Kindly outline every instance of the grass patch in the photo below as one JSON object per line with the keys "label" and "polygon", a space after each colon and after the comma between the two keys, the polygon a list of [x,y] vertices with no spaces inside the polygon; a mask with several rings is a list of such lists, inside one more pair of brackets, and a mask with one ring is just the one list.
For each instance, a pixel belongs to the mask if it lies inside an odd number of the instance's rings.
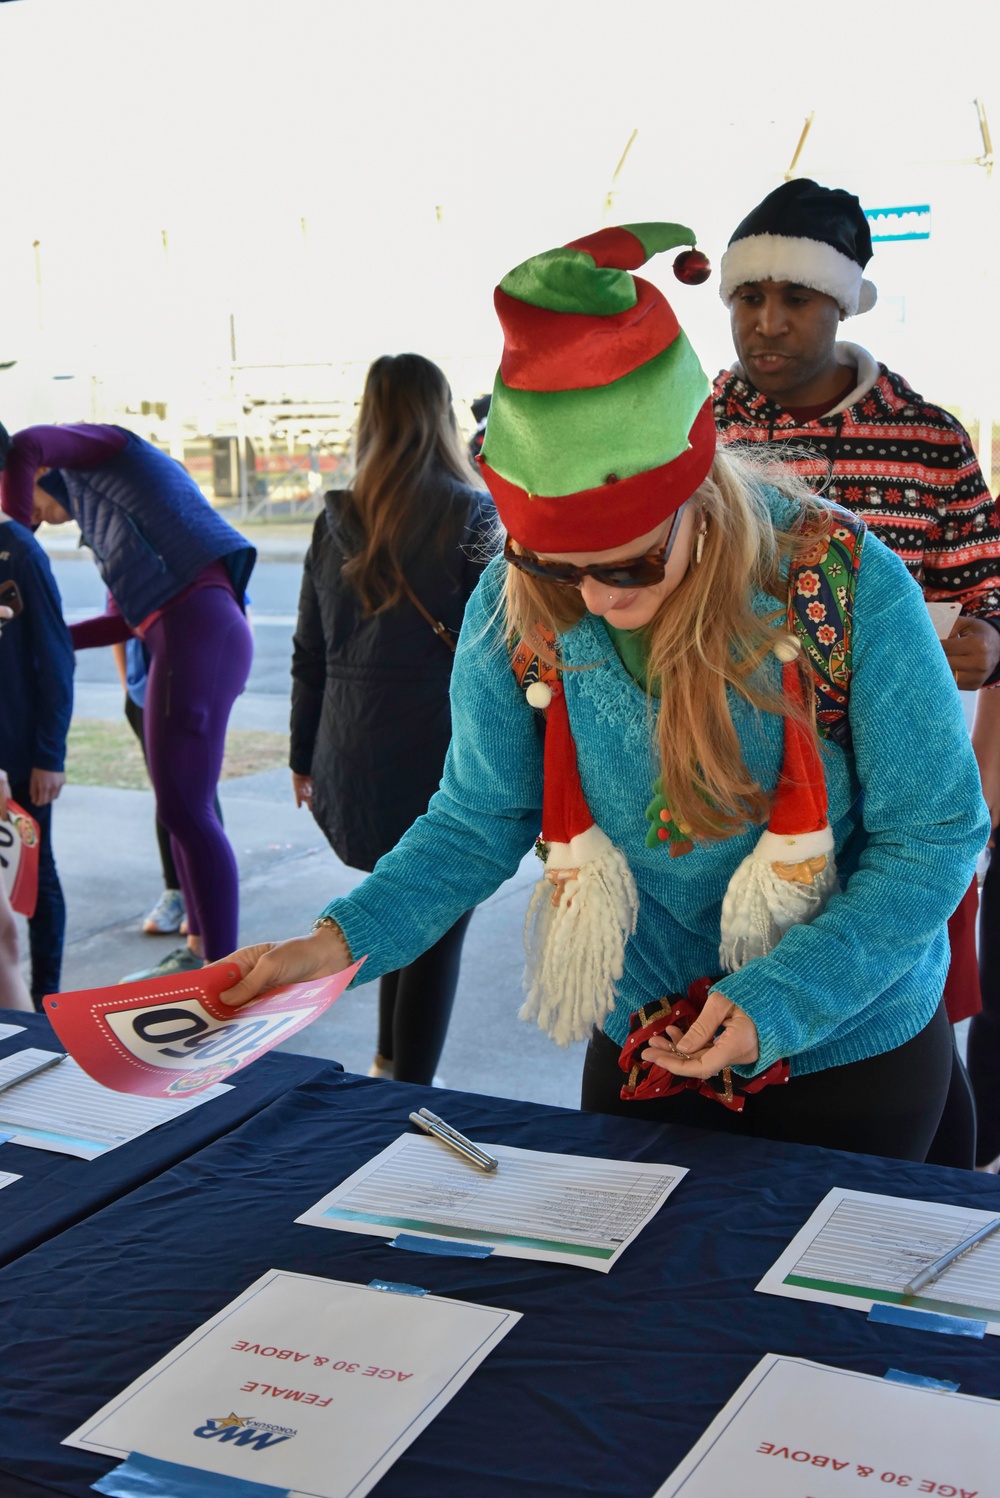
{"label": "grass patch", "polygon": [[[95,785],[126,789],[149,789],[150,785],[141,749],[134,735],[126,722],[74,718],[69,729],[66,766],[68,782],[72,784]],[[237,778],[270,769],[286,767],[288,760],[288,739],[286,734],[262,731],[231,729],[227,735],[221,779]]]}

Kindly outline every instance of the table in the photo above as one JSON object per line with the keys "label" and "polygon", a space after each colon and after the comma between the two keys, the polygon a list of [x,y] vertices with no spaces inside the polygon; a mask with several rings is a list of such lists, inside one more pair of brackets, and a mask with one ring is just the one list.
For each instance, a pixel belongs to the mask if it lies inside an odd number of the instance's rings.
{"label": "table", "polygon": [[[871,1324],[862,1312],[754,1294],[753,1286],[832,1185],[1000,1209],[1000,1182],[985,1176],[361,1078],[328,1073],[287,1093],[239,1128],[0,1272],[4,1349],[0,1364],[0,1480],[4,1498],[53,1493],[89,1498],[89,1484],[116,1463],[58,1445],[64,1435],[271,1266],[367,1284],[375,1276],[421,1285],[430,1292],[518,1309],[524,1318],[380,1483],[377,1498],[550,1498],[579,1493],[635,1498],[651,1495],[765,1350],[800,1355],[881,1375],[891,1366],[960,1382],[963,1391],[1000,1398],[1000,1345],[995,1337],[980,1341]],[[392,1250],[386,1240],[295,1225],[295,1217],[404,1130],[408,1111],[425,1104],[480,1141],[687,1165],[691,1172],[610,1274],[504,1258],[440,1258]]]}
{"label": "table", "polygon": [[[7,1143],[0,1145],[0,1169],[23,1176],[0,1194],[0,1265],[5,1264],[111,1203],[239,1125],[292,1088],[325,1070],[340,1071],[339,1063],[294,1054],[271,1052],[232,1078],[232,1091],[91,1161]],[[0,1059],[28,1047],[63,1050],[46,1015],[0,1010],[0,1022],[23,1025],[23,1032],[0,1042]]]}

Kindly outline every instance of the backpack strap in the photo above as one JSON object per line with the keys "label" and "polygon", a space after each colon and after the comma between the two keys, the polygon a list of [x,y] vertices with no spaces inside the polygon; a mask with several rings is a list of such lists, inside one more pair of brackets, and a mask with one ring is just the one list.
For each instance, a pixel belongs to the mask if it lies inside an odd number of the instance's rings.
{"label": "backpack strap", "polygon": [[851,742],[848,708],[850,682],[852,671],[852,634],[854,598],[867,526],[856,515],[832,505],[829,524],[812,547],[796,559],[789,576],[788,628],[799,640],[814,683],[817,732],[847,750]]}

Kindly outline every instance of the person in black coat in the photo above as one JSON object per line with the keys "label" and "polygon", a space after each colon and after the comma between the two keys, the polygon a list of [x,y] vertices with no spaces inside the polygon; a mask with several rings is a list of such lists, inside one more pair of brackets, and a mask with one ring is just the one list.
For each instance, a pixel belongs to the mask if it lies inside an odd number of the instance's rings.
{"label": "person in black coat", "polygon": [[[338,856],[351,867],[370,872],[424,811],[439,782],[452,731],[448,695],[454,647],[466,604],[490,556],[495,515],[457,435],[448,382],[439,367],[415,353],[377,359],[368,372],[356,433],[356,475],[352,491],[330,493],[316,523],[305,563],[293,649],[290,764],[296,805],[307,804]],[[446,1037],[470,910],[422,958],[380,979],[378,1052],[370,1074],[430,1084]]]}

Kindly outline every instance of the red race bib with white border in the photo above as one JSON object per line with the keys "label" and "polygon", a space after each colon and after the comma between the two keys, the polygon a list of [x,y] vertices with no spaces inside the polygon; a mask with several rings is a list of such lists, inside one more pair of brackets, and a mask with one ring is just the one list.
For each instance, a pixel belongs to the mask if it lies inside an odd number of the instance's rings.
{"label": "red race bib with white border", "polygon": [[235,964],[225,960],[185,974],[45,997],[42,1004],[62,1045],[94,1081],[116,1091],[161,1098],[186,1097],[216,1083],[228,1081],[232,1075],[316,1019],[341,995],[365,959],[332,976],[274,989],[239,1009],[229,1008],[217,996],[235,984],[240,976]]}
{"label": "red race bib with white border", "polygon": [[8,799],[8,821],[0,821],[0,871],[12,909],[29,918],[34,914],[37,898],[40,831],[37,822],[14,801]]}

